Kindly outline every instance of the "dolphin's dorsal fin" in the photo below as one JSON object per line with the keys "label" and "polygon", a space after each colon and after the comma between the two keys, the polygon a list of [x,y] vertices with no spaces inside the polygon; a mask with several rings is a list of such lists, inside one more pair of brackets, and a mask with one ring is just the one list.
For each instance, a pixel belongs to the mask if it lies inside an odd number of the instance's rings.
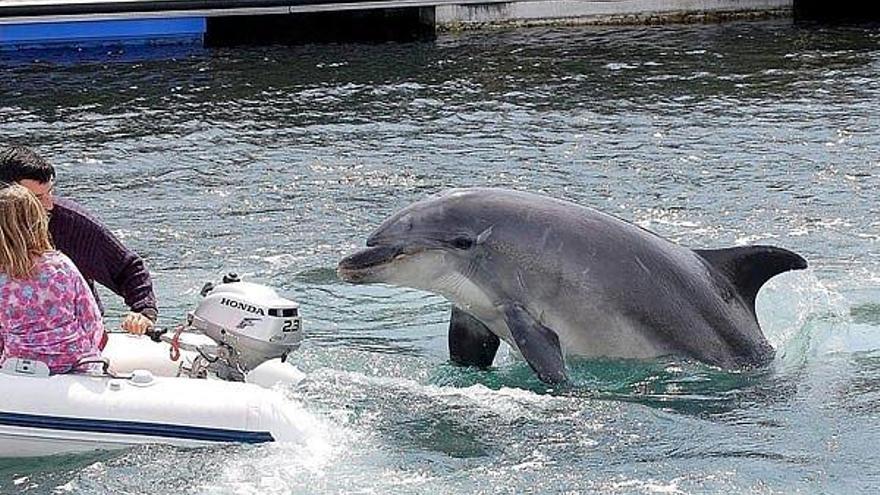
{"label": "dolphin's dorsal fin", "polygon": [[710,250],[693,250],[716,269],[728,278],[754,314],[755,300],[758,292],[765,282],[776,275],[791,270],[807,268],[807,262],[803,257],[791,251],[773,246],[757,245],[749,246]]}

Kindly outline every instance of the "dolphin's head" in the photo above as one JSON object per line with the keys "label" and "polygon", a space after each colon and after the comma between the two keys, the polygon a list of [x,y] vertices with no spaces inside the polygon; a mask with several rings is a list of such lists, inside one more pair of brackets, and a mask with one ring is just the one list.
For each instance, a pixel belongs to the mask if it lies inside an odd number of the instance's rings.
{"label": "dolphin's head", "polygon": [[456,286],[461,284],[471,270],[477,251],[491,232],[491,223],[488,219],[475,217],[468,208],[462,208],[454,190],[445,194],[412,204],[385,220],[369,237],[366,243],[368,247],[344,258],[338,264],[337,273],[342,280],[354,283],[387,283],[422,289],[447,295]]}

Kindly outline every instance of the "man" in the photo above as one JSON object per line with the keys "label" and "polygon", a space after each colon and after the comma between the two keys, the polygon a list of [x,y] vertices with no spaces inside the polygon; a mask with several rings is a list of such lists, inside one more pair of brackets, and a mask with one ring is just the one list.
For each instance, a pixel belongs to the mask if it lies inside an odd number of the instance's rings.
{"label": "man", "polygon": [[127,248],[101,223],[79,205],[69,200],[53,196],[55,173],[54,167],[31,149],[19,145],[0,149],[0,182],[17,183],[28,189],[38,198],[50,217],[49,230],[54,246],[72,260],[88,283],[103,314],[103,307],[94,286],[95,281],[123,298],[130,311],[124,318],[121,326],[125,331],[140,335],[154,326],[158,313],[150,276],[142,259],[135,253]]}

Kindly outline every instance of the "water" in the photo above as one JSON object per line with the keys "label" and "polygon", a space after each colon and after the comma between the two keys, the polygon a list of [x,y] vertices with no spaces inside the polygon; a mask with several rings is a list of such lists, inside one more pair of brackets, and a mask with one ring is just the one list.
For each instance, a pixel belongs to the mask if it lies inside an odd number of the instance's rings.
{"label": "water", "polygon": [[[285,393],[316,417],[316,444],[186,450],[157,446],[47,460],[0,462],[0,493],[261,493],[875,493],[880,483],[880,206],[880,29],[795,26],[786,21],[697,26],[530,29],[444,36],[433,43],[281,47],[217,50],[156,48],[70,53],[1,54],[0,141],[28,142],[58,165],[60,193],[85,203],[148,261],[153,273],[165,325],[173,325],[196,303],[201,285],[232,269],[301,301],[309,338],[295,359],[310,378]],[[498,185],[542,192],[614,213],[691,247],[717,247],[757,242],[793,248],[810,260],[811,271],[781,275],[765,286],[758,299],[759,318],[779,357],[761,372],[725,373],[681,360],[586,362],[573,366],[574,388],[548,391],[523,364],[504,356],[490,373],[457,368],[447,363],[446,332],[449,304],[435,295],[390,286],[347,286],[335,278],[336,261],[361,245],[371,229],[396,209],[449,186]],[[110,325],[117,325],[122,310],[118,299],[108,296]]]}

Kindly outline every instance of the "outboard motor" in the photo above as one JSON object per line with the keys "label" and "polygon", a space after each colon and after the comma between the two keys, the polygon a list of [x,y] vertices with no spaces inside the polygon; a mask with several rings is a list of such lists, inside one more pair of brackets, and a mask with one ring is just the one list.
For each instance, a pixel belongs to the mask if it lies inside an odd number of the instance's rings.
{"label": "outboard motor", "polygon": [[207,284],[202,290],[203,299],[194,311],[188,314],[186,325],[170,340],[173,346],[178,346],[181,332],[195,332],[204,334],[216,343],[215,345],[183,346],[199,352],[189,369],[182,367],[191,377],[205,377],[209,371],[224,380],[242,381],[247,373],[266,361],[277,358],[286,359],[289,353],[297,349],[303,340],[302,324],[298,304],[291,300],[280,297],[274,289],[258,284],[240,281],[235,274],[226,275],[220,285]]}

